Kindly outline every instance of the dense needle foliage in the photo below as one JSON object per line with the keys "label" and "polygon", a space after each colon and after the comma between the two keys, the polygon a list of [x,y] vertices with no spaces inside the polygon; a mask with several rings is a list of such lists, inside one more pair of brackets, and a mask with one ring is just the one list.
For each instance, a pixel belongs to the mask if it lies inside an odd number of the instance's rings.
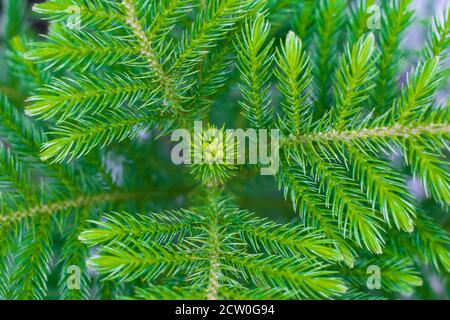
{"label": "dense needle foliage", "polygon": [[[0,109],[0,299],[356,299],[430,298],[445,297],[450,262],[447,216],[450,203],[450,182],[448,157],[450,130],[450,102],[448,95],[449,69],[446,61],[450,44],[450,9],[427,21],[428,39],[419,52],[406,52],[401,44],[415,17],[410,0],[383,1],[307,0],[50,0],[32,6],[22,0],[3,0]],[[192,131],[195,121],[203,121],[204,127],[280,129],[279,171],[273,176],[260,176],[259,166],[211,163],[176,166],[171,160],[171,132],[182,127]],[[374,268],[380,270],[380,286],[371,287]]]}

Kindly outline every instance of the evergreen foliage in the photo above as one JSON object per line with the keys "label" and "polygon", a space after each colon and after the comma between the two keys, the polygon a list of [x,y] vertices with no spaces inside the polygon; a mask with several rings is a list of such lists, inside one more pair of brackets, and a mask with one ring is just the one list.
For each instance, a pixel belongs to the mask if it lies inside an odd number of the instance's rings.
{"label": "evergreen foliage", "polygon": [[[32,6],[36,15],[48,22],[48,33],[39,37],[31,26],[20,25],[16,17],[31,18],[27,1],[4,0],[2,56],[4,71],[0,85],[0,299],[373,299],[395,299],[406,295],[417,298],[436,298],[429,284],[432,275],[446,286],[450,269],[448,222],[450,199],[449,147],[450,113],[448,54],[450,43],[450,8],[429,23],[429,38],[420,52],[406,52],[401,44],[415,17],[411,0],[380,1],[380,29],[370,30],[367,23],[376,1],[298,0],[50,0]],[[203,121],[206,127],[280,129],[280,170],[272,177],[259,177],[255,166],[212,163],[177,166],[171,163],[168,136],[178,128],[193,129],[195,121]],[[381,271],[380,287],[374,290],[367,285],[374,265]],[[211,143],[195,145],[193,150],[211,148]],[[437,98],[446,93],[446,104]],[[407,77],[400,74],[407,64]]]}

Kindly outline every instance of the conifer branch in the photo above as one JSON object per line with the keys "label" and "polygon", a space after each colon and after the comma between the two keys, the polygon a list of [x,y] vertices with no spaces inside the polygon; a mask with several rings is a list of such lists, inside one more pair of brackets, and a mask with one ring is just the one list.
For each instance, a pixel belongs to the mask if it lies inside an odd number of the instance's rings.
{"label": "conifer branch", "polygon": [[450,133],[450,125],[446,124],[432,123],[431,124],[417,125],[403,125],[397,124],[390,126],[375,126],[371,128],[365,128],[345,131],[332,130],[324,132],[313,133],[296,137],[289,137],[284,140],[286,144],[302,143],[307,144],[313,142],[321,142],[325,143],[330,142],[340,143],[338,142],[349,143],[373,139],[374,140],[389,140],[412,139],[419,138],[423,136],[448,136]]}
{"label": "conifer branch", "polygon": [[373,98],[376,104],[376,108],[382,112],[386,110],[391,104],[398,90],[396,90],[396,82],[398,75],[398,63],[400,59],[400,42],[404,34],[406,29],[412,23],[412,11],[408,10],[412,0],[397,0],[393,2],[393,6],[389,5],[387,0],[383,2],[384,13],[382,19],[382,32],[380,48],[382,53],[378,63],[378,76],[376,81],[376,85],[373,90]]}
{"label": "conifer branch", "polygon": [[282,105],[284,110],[285,116],[281,125],[294,135],[304,131],[304,124],[308,123],[311,113],[310,108],[311,108],[309,99],[310,95],[308,88],[312,80],[311,75],[311,69],[309,65],[310,61],[302,48],[302,41],[292,31],[287,35],[285,43],[281,45],[281,50],[277,50],[277,62],[279,69],[275,73],[280,82],[279,89],[284,97],[284,101]]}
{"label": "conifer branch", "polygon": [[316,96],[319,115],[326,111],[330,102],[330,89],[332,86],[332,78],[329,76],[334,73],[336,62],[336,57],[334,53],[339,49],[337,45],[340,31],[344,23],[345,1],[339,0],[321,0],[316,8],[316,13],[317,51],[314,59],[316,66],[315,70],[316,82]]}
{"label": "conifer branch", "polygon": [[9,214],[0,216],[0,224],[8,224],[15,223],[23,219],[41,216],[46,216],[65,211],[74,208],[84,208],[101,203],[106,203],[115,202],[133,199],[141,197],[141,194],[113,193],[107,193],[91,196],[81,196],[74,199],[38,205],[34,207],[13,212]]}
{"label": "conifer branch", "polygon": [[[450,72],[445,64],[449,51],[449,8],[432,22],[429,40],[420,51],[408,53],[419,58],[401,87],[397,85],[399,72],[407,62],[401,40],[413,19],[412,0],[381,1],[381,31],[368,32],[378,17],[372,0],[205,0],[48,0],[33,7],[49,24],[47,35],[38,38],[35,24],[30,23],[26,0],[7,1],[4,38],[0,40],[6,75],[0,85],[0,110],[0,299],[37,299],[212,299],[391,299],[410,293],[412,298],[431,297],[428,269],[445,283],[449,269],[448,233],[436,211],[449,209],[450,199],[448,164],[450,107],[441,103]],[[287,203],[270,188],[271,180],[251,176],[266,162],[260,158],[256,166],[213,161],[222,146],[205,133],[215,125],[230,128],[247,126],[271,130],[272,165],[278,169],[275,177]],[[187,136],[170,152],[167,135],[178,129],[194,130],[197,119],[207,123],[186,148]],[[184,145],[183,156],[190,150],[206,154],[204,163],[173,166],[175,152]],[[381,287],[375,294],[367,289],[368,267],[380,266]],[[80,269],[80,291],[67,287],[73,265]],[[255,214],[239,208],[235,203],[258,209]],[[229,143],[223,149],[227,155],[236,151]],[[262,159],[264,148],[260,144],[256,152]],[[279,144],[275,141],[277,130],[281,133]],[[182,194],[170,192],[176,185]]]}
{"label": "conifer branch", "polygon": [[252,126],[256,128],[266,128],[271,123],[273,110],[270,106],[270,95],[269,90],[270,84],[269,80],[271,75],[270,70],[273,54],[271,51],[273,40],[267,44],[270,28],[270,24],[260,15],[251,24],[247,22],[243,31],[242,39],[238,39],[238,48],[243,48],[238,57],[239,61],[238,67],[241,73],[242,84],[240,86],[243,95],[243,99],[240,103],[244,110],[244,115],[249,121]]}
{"label": "conifer branch", "polygon": [[139,20],[135,5],[134,0],[123,0],[122,2],[125,8],[126,23],[127,22],[140,44],[141,54],[146,58],[151,69],[154,73],[157,79],[157,87],[161,87],[164,92],[165,106],[174,110],[178,110],[180,107],[180,101],[181,97],[176,93],[174,82],[170,75],[165,71],[159,59],[158,54],[153,47],[152,39],[148,37]]}

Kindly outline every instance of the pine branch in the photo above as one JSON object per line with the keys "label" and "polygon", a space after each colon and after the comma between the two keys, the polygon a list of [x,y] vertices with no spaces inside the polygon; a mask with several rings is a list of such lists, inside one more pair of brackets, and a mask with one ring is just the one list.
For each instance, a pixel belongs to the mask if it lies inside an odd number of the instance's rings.
{"label": "pine branch", "polygon": [[275,73],[280,82],[279,88],[285,100],[282,105],[285,115],[280,125],[288,130],[288,132],[295,134],[304,131],[304,127],[308,122],[311,116],[310,94],[308,87],[312,80],[311,75],[311,69],[309,65],[309,58],[302,49],[302,42],[294,33],[290,32],[286,38],[285,44],[281,44],[281,50],[277,50],[277,62],[279,69]]}
{"label": "pine branch", "polygon": [[133,281],[140,277],[147,281],[155,279],[163,273],[169,277],[180,271],[190,274],[200,261],[194,252],[184,252],[178,247],[161,246],[155,243],[147,242],[135,241],[133,247],[128,246],[120,242],[116,242],[114,246],[102,247],[101,255],[95,256],[90,259],[89,265],[103,274],[110,273],[104,279],[111,280],[120,278],[123,281]]}
{"label": "pine branch", "polygon": [[315,231],[304,226],[286,225],[279,225],[268,220],[259,218],[246,212],[234,213],[236,221],[235,228],[241,223],[240,232],[245,240],[249,243],[255,252],[260,252],[268,249],[268,253],[279,254],[287,257],[291,257],[298,253],[303,257],[311,259],[319,258],[328,261],[338,261],[342,259],[341,254],[334,248],[335,242],[324,237],[325,232],[319,229]]}
{"label": "pine branch", "polygon": [[306,165],[310,166],[311,175],[319,185],[319,190],[325,193],[326,205],[331,207],[333,216],[337,217],[339,226],[344,228],[344,235],[351,234],[354,238],[356,243],[360,246],[364,245],[366,248],[375,253],[381,253],[384,242],[382,235],[383,229],[377,213],[368,203],[366,195],[360,191],[354,180],[350,178],[344,167],[313,148],[305,148],[305,152],[311,156],[304,160],[300,154],[296,155],[296,162],[305,167]]}
{"label": "pine branch", "polygon": [[435,17],[433,26],[429,40],[423,54],[423,59],[426,60],[435,57],[443,58],[448,53],[448,49],[450,46],[450,7],[446,7],[448,8],[443,13],[443,20],[438,16]]}
{"label": "pine branch", "polygon": [[415,215],[412,200],[407,191],[405,185],[405,181],[400,174],[393,172],[392,168],[386,165],[373,154],[363,152],[359,149],[353,146],[348,146],[349,160],[355,176],[361,183],[361,187],[366,189],[371,201],[378,204],[386,222],[390,224],[390,216],[392,216],[395,226],[408,232],[412,232],[414,228],[413,219]]}
{"label": "pine branch", "polygon": [[52,245],[52,241],[50,235],[50,218],[48,217],[40,217],[33,221],[31,228],[27,233],[22,242],[19,251],[15,260],[15,267],[12,276],[13,285],[15,289],[14,296],[15,299],[29,300],[30,299],[44,299],[47,289],[47,280],[51,270],[51,260],[53,252]]}
{"label": "pine branch", "polygon": [[123,8],[116,2],[100,0],[93,0],[88,2],[83,0],[52,0],[41,3],[34,4],[33,9],[37,13],[42,14],[44,19],[59,22],[67,21],[67,19],[74,13],[70,9],[71,7],[76,6],[82,19],[82,26],[85,28],[96,28],[107,31],[112,30],[118,27],[123,27],[125,23],[123,16]]}
{"label": "pine branch", "polygon": [[[156,224],[154,219],[160,220],[162,215],[132,216],[127,214],[109,218],[109,222],[100,223],[101,229],[91,229],[82,233],[81,239],[91,245],[102,244],[98,255],[91,259],[93,265],[109,279],[121,278],[130,281],[140,278],[146,281],[153,281],[182,274],[190,275],[187,280],[195,290],[203,290],[205,299],[218,299],[228,291],[242,287],[238,270],[242,270],[245,282],[244,287],[251,288],[255,286],[275,287],[284,279],[293,291],[288,295],[302,297],[316,297],[320,295],[330,297],[344,290],[341,283],[328,268],[327,264],[316,263],[308,258],[318,256],[329,260],[338,258],[339,254],[330,247],[330,242],[315,234],[307,234],[306,230],[300,239],[291,231],[269,223],[259,222],[260,226],[255,230],[248,229],[240,230],[238,226],[250,219],[247,213],[240,213],[214,188],[205,194],[207,204],[191,211],[170,213],[166,220],[176,223],[167,226]],[[280,245],[292,250],[296,259],[282,255],[273,258],[274,241],[280,241]],[[255,234],[260,232],[263,240],[253,248],[259,251],[257,255],[250,253],[244,254],[247,239],[251,248],[254,244]],[[168,227],[178,233],[180,224],[190,231],[168,236]],[[173,294],[173,290],[162,287],[158,294]],[[192,222],[192,216],[202,217],[201,223]],[[256,276],[263,282],[249,279],[250,275]],[[263,261],[267,262],[266,267],[262,265]],[[253,233],[251,239],[246,237]],[[298,258],[304,254],[306,258]],[[315,270],[311,265],[319,267]]]}
{"label": "pine branch", "polygon": [[[69,230],[65,235],[65,240],[61,252],[61,256],[59,257],[61,268],[61,273],[59,283],[60,294],[63,299],[68,300],[83,300],[89,298],[90,277],[88,269],[85,263],[89,254],[86,246],[78,240],[78,236],[87,226],[87,221],[89,217],[89,209],[81,208],[74,216],[73,224]],[[80,283],[73,283],[73,276],[77,275],[72,272],[80,272],[80,278],[76,279]],[[79,287],[70,287],[69,284],[74,285],[79,285]]]}
{"label": "pine branch", "polygon": [[[2,225],[0,225],[0,258],[2,259],[2,263],[0,265],[0,299],[5,300],[10,297],[9,296],[11,289],[10,283],[11,283],[10,275],[11,265],[11,258],[10,254],[14,245],[13,238],[10,230]],[[0,196],[0,204],[4,205],[3,204],[2,196]]]}
{"label": "pine branch", "polygon": [[335,273],[330,271],[323,270],[323,266],[319,264],[315,264],[297,259],[288,259],[280,260],[276,258],[243,258],[239,259],[233,256],[229,258],[229,263],[241,273],[246,281],[264,286],[287,287],[290,291],[291,298],[330,298],[334,296],[345,292],[346,288],[338,278],[334,278]]}
{"label": "pine branch", "polygon": [[224,40],[223,45],[222,45],[211,50],[210,54],[199,67],[202,70],[197,73],[198,77],[197,81],[191,88],[189,95],[194,97],[188,101],[187,105],[184,109],[189,110],[192,114],[192,118],[205,118],[206,114],[214,103],[220,90],[223,88],[230,79],[230,75],[234,62],[234,51],[230,41]]}
{"label": "pine branch", "polygon": [[273,110],[270,105],[271,101],[269,89],[270,85],[269,81],[271,74],[270,69],[273,56],[271,49],[273,45],[273,40],[267,43],[270,29],[270,24],[264,20],[263,16],[258,16],[254,22],[247,22],[242,32],[242,37],[238,39],[237,46],[239,64],[238,65],[241,75],[241,81],[240,88],[244,97],[240,103],[244,110],[243,114],[245,118],[249,120],[251,126],[257,128],[267,128],[272,120]]}
{"label": "pine branch", "polygon": [[128,200],[142,196],[140,194],[114,193],[107,193],[91,196],[81,196],[77,198],[39,205],[26,209],[19,210],[6,215],[0,216],[0,222],[2,225],[6,225],[19,222],[20,220],[42,216],[49,216],[53,214],[75,208],[87,208],[93,205],[101,203],[114,202]]}
{"label": "pine branch", "polygon": [[164,104],[165,109],[172,109],[174,112],[179,110],[181,101],[183,98],[177,93],[175,85],[175,79],[168,73],[164,69],[164,65],[160,60],[160,52],[157,52],[153,46],[152,39],[147,35],[138,15],[139,7],[139,1],[133,0],[123,0],[122,2],[125,9],[126,22],[139,42],[141,50],[141,55],[145,57],[147,60],[151,70],[154,74],[156,78],[157,87],[161,88],[163,92]]}
{"label": "pine branch", "polygon": [[[29,187],[30,183],[30,179],[29,172],[25,170],[23,162],[14,157],[2,142],[0,145],[0,186],[2,193],[2,200],[6,200],[10,207],[14,207],[18,203],[25,201],[36,201],[36,197],[31,191]],[[2,211],[8,207],[2,208]]]}
{"label": "pine branch", "polygon": [[396,87],[399,67],[400,53],[400,43],[405,31],[412,21],[412,11],[409,10],[411,0],[397,0],[393,2],[393,6],[389,5],[387,0],[383,2],[384,14],[382,20],[382,31],[380,49],[381,47],[381,56],[378,65],[378,69],[379,73],[376,81],[376,85],[373,90],[373,98],[376,104],[376,108],[382,112],[389,108],[397,92]]}
{"label": "pine branch", "polygon": [[380,268],[381,275],[380,280],[381,290],[387,292],[398,292],[406,294],[411,293],[414,289],[414,287],[421,286],[423,282],[418,273],[413,266],[412,261],[408,259],[402,259],[398,257],[387,256],[383,259],[377,258],[361,260],[356,268],[348,276],[348,280],[352,283],[361,288],[367,288],[367,278],[368,280],[367,268],[370,266],[376,266]]}
{"label": "pine branch", "polygon": [[419,254],[426,263],[433,264],[438,271],[442,268],[448,272],[450,269],[450,259],[448,250],[449,236],[448,232],[434,222],[432,218],[428,217],[424,214],[420,213],[416,222],[416,229],[414,247],[415,251],[420,247]]}
{"label": "pine branch", "polygon": [[55,130],[53,134],[56,138],[45,143],[42,148],[41,157],[44,161],[53,158],[53,162],[61,162],[65,160],[70,160],[74,158],[78,158],[85,155],[97,146],[103,147],[114,142],[118,142],[136,137],[141,132],[146,132],[149,128],[153,119],[149,114],[129,110],[125,111],[116,110],[108,113],[101,117],[80,119],[76,122],[66,122]]}
{"label": "pine branch", "polygon": [[11,2],[4,2],[4,21],[2,21],[4,25],[4,37],[12,38],[21,32],[21,30],[23,27],[20,22],[24,19],[26,7],[26,1],[22,0],[19,0]]}
{"label": "pine branch", "polygon": [[351,13],[349,17],[348,26],[347,26],[349,34],[349,43],[350,47],[358,41],[365,33],[369,31],[368,23],[372,17],[373,12],[369,11],[376,2],[375,0],[358,0],[355,5],[351,9]]}
{"label": "pine branch", "polygon": [[14,38],[10,41],[10,47],[7,51],[6,54],[9,72],[16,77],[24,91],[28,94],[30,94],[32,90],[48,82],[50,76],[48,72],[44,70],[44,66],[41,64],[36,64],[25,58],[27,51],[31,49],[28,38],[22,35]]}
{"label": "pine branch", "polygon": [[[151,21],[150,25],[147,30],[147,35],[150,41],[160,43],[164,41],[166,36],[170,33],[175,26],[177,22],[190,12],[194,6],[194,0],[168,0],[160,1],[162,0],[156,1],[154,1],[154,10],[153,17],[150,19]],[[145,0],[142,5],[144,10],[146,5]]]}
{"label": "pine branch", "polygon": [[337,0],[321,0],[317,7],[316,16],[317,41],[316,39],[317,50],[314,59],[316,67],[314,68],[316,80],[316,102],[319,115],[327,111],[330,100],[330,89],[332,86],[332,78],[329,76],[334,73],[336,62],[336,57],[335,53],[338,52],[337,42],[339,38],[339,34],[344,24],[345,1]]}
{"label": "pine branch", "polygon": [[[443,220],[432,214],[437,204],[447,211],[450,201],[450,180],[448,169],[450,104],[440,105],[450,73],[445,63],[449,50],[449,8],[432,22],[429,40],[420,51],[407,52],[419,59],[401,88],[397,85],[399,72],[407,63],[401,41],[413,17],[411,0],[382,1],[382,31],[368,34],[374,1],[314,0],[48,0],[33,7],[49,24],[48,33],[38,40],[25,1],[8,2],[3,39],[5,75],[0,87],[0,107],[0,298],[33,299],[292,299],[394,299],[410,293],[412,298],[422,298],[431,285],[418,289],[430,271],[445,282],[449,268],[448,235]],[[236,152],[234,144],[224,146],[207,134],[207,129],[241,127],[247,124],[258,129],[280,129],[279,171],[275,178],[288,204],[275,201],[270,179],[252,179],[258,168],[224,163],[216,159]],[[205,162],[181,168],[170,165],[165,136],[177,129],[191,129],[197,119],[209,124],[195,137],[193,151],[201,151]],[[381,291],[368,291],[368,266],[380,266]],[[415,196],[415,177],[420,177],[427,200],[426,215]],[[228,192],[238,193],[241,205],[264,209],[256,215],[237,207]],[[80,290],[71,290],[73,265],[80,269]],[[278,90],[271,85],[275,75]],[[18,26],[16,16],[26,23]],[[275,214],[273,221],[263,216]],[[287,218],[296,222],[280,223]]]}
{"label": "pine branch", "polygon": [[327,238],[332,240],[347,265],[354,266],[356,253],[349,243],[343,235],[343,231],[335,219],[330,211],[325,205],[326,200],[324,195],[321,193],[313,179],[304,174],[302,169],[291,166],[288,169],[282,170],[279,175],[279,185],[284,187],[284,196],[286,199],[290,198],[293,204],[294,210],[298,211],[305,224],[325,234]]}
{"label": "pine branch", "polygon": [[128,65],[143,65],[139,62],[136,57],[141,50],[138,44],[134,39],[125,36],[117,37],[113,37],[105,32],[100,32],[92,33],[81,31],[72,31],[69,33],[61,31],[60,32],[46,36],[47,41],[34,43],[31,50],[26,53],[25,58],[47,64],[47,68],[51,68],[56,71],[62,69],[79,69],[83,72],[92,67],[98,69],[104,66],[110,66],[117,63]]}
{"label": "pine branch", "polygon": [[312,40],[314,29],[314,14],[315,6],[319,3],[318,0],[302,0],[301,3],[301,8],[297,16],[294,21],[294,30],[295,32],[305,44],[305,47],[309,47],[308,46]]}
{"label": "pine branch", "polygon": [[420,178],[428,196],[431,196],[440,203],[448,207],[450,203],[450,186],[448,182],[450,178],[449,172],[445,168],[448,164],[440,150],[438,150],[434,145],[424,143],[420,146],[416,145],[417,141],[410,141],[407,145],[406,155],[408,163],[409,163],[414,174]]}
{"label": "pine branch", "polygon": [[0,133],[3,141],[8,144],[8,147],[12,148],[15,152],[29,156],[34,150],[38,150],[44,139],[44,135],[41,128],[37,126],[27,117],[12,105],[11,105],[4,95],[0,95]]}
{"label": "pine branch", "polygon": [[190,33],[184,34],[182,41],[179,45],[174,60],[174,64],[171,69],[178,73],[185,74],[190,74],[194,68],[201,61],[203,56],[220,40],[225,38],[227,34],[235,29],[238,22],[243,21],[251,14],[259,12],[266,1],[262,0],[251,1],[249,0],[226,0],[222,1],[216,0],[212,0],[205,5],[192,26]]}
{"label": "pine branch", "polygon": [[375,47],[375,39],[372,33],[369,36],[361,38],[350,50],[349,48],[340,62],[336,77],[336,86],[334,95],[336,98],[335,106],[332,110],[332,118],[333,116],[332,127],[340,131],[346,128],[354,126],[358,118],[360,111],[360,106],[368,97],[367,92],[371,88],[369,84],[374,75],[374,71],[372,68],[373,62],[372,57]]}
{"label": "pine branch", "polygon": [[100,229],[93,229],[85,231],[80,235],[80,239],[88,245],[102,244],[106,244],[117,241],[125,243],[135,240],[141,240],[142,242],[151,241],[161,244],[172,241],[178,237],[184,237],[192,227],[197,226],[199,227],[205,224],[202,217],[191,211],[177,211],[175,212],[166,212],[162,214],[153,213],[137,217],[133,215],[123,212],[105,216],[103,222],[97,222],[96,224]]}
{"label": "pine branch", "polygon": [[209,216],[208,215],[209,225],[207,228],[207,233],[208,237],[206,253],[209,262],[207,278],[206,298],[209,300],[218,300],[221,286],[220,282],[222,275],[221,268],[222,268],[220,260],[222,253],[221,247],[223,242],[222,227],[220,224],[221,212],[222,208],[217,203],[214,198],[210,203],[212,205]]}
{"label": "pine branch", "polygon": [[397,124],[389,126],[375,126],[368,128],[344,131],[330,130],[331,131],[313,133],[296,137],[291,137],[283,141],[286,145],[290,144],[301,143],[307,144],[312,142],[329,143],[338,143],[342,142],[353,143],[364,143],[369,140],[380,141],[399,140],[403,138],[412,139],[416,139],[420,137],[446,137],[450,132],[450,127],[448,124],[436,123],[429,123],[431,124],[417,125],[401,125]]}
{"label": "pine branch", "polygon": [[60,122],[72,118],[89,115],[94,116],[102,113],[106,108],[114,110],[125,109],[125,105],[133,105],[141,102],[140,108],[144,108],[151,105],[156,101],[155,96],[157,92],[153,78],[144,77],[133,74],[125,73],[116,73],[118,74],[107,75],[101,78],[96,76],[87,76],[80,74],[75,82],[72,78],[58,79],[54,79],[51,84],[46,85],[38,90],[39,95],[32,96],[27,100],[33,103],[26,108],[28,116],[39,116],[43,119],[49,119],[57,115]]}
{"label": "pine branch", "polygon": [[395,101],[393,109],[395,113],[394,118],[398,124],[402,124],[407,122],[414,123],[414,119],[421,118],[417,112],[419,109],[423,112],[429,108],[433,101],[433,98],[441,78],[438,77],[440,67],[439,58],[436,57],[419,64],[414,72],[408,76],[407,84],[403,91],[403,95]]}

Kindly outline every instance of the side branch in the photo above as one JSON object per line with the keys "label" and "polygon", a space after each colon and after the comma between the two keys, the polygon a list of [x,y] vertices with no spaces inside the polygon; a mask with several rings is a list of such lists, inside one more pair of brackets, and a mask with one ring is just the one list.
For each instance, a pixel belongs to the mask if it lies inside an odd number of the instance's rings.
{"label": "side branch", "polygon": [[169,76],[164,70],[162,65],[158,58],[157,54],[152,47],[151,40],[147,36],[138,19],[136,11],[132,0],[123,0],[123,4],[126,9],[126,22],[131,28],[134,34],[139,41],[141,48],[141,53],[147,60],[152,70],[155,74],[159,85],[164,89],[166,102],[170,106],[176,109],[180,106],[180,102],[175,92],[172,79]]}
{"label": "side branch", "polygon": [[142,197],[142,193],[127,193],[116,192],[112,193],[105,193],[92,196],[79,196],[78,198],[57,202],[47,204],[43,204],[30,208],[14,212],[7,215],[0,216],[0,224],[9,224],[26,218],[30,218],[37,215],[50,215],[56,212],[77,208],[88,207],[95,204],[125,201]]}
{"label": "side branch", "polygon": [[439,124],[417,125],[418,126],[410,125],[397,125],[399,124],[391,126],[385,126],[348,131],[340,131],[334,130],[316,133],[295,137],[287,137],[283,144],[287,145],[295,143],[326,142],[324,141],[350,141],[364,139],[403,138],[412,138],[424,135],[441,135],[450,133],[450,124]]}

